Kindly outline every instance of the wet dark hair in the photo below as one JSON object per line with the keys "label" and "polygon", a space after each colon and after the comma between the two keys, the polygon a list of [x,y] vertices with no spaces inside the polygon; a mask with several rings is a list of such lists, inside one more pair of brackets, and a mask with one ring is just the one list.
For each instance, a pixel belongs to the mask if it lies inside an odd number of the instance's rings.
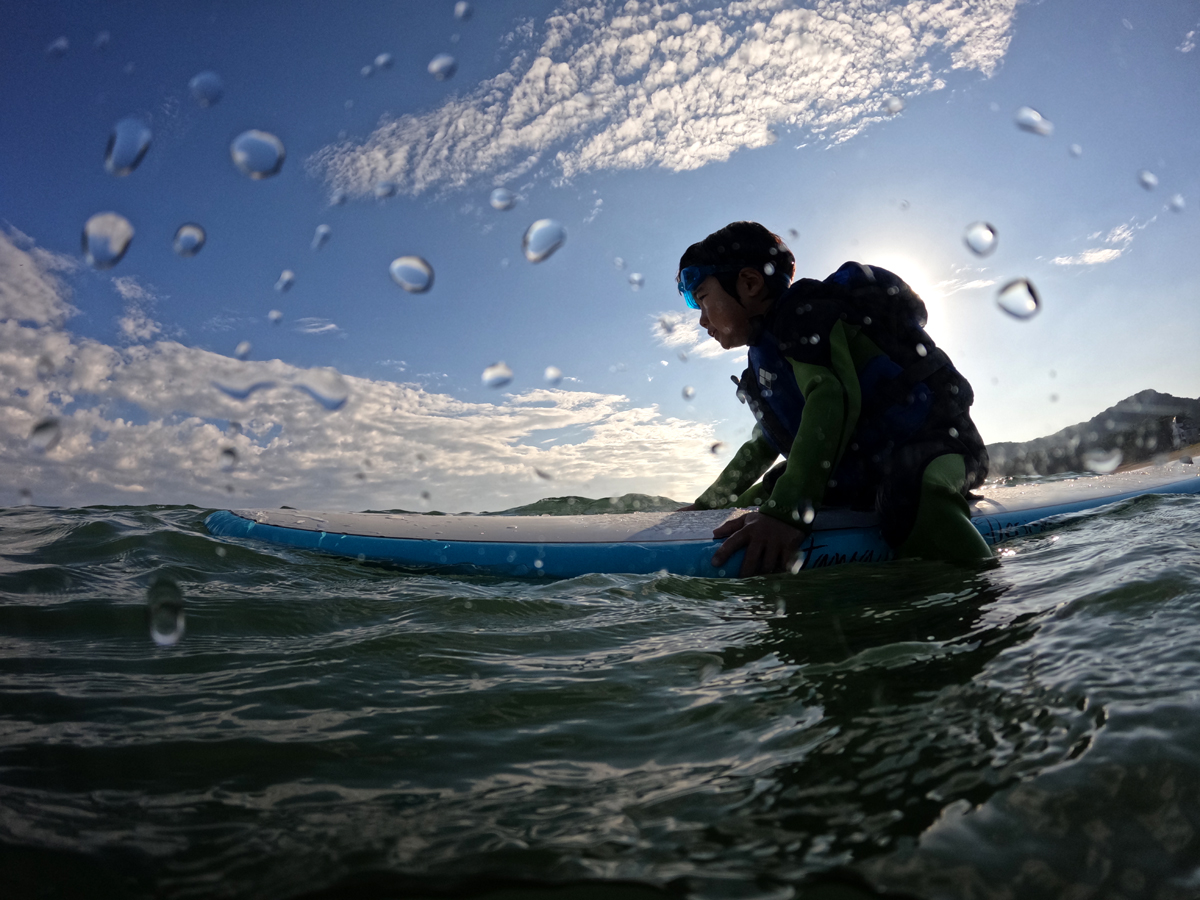
{"label": "wet dark hair", "polygon": [[[757,269],[763,272],[769,295],[773,299],[785,291],[795,274],[795,258],[781,238],[757,222],[741,221],[731,223],[688,247],[680,259],[679,269],[697,265],[738,265]],[[737,299],[736,283],[738,271],[715,274],[721,288]],[[774,267],[774,274],[767,274],[767,265]]]}

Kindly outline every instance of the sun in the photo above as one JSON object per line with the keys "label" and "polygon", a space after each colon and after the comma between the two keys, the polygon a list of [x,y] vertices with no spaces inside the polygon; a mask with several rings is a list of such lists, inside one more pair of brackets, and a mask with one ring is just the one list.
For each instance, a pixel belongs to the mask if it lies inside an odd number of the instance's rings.
{"label": "sun", "polygon": [[902,254],[882,252],[871,254],[865,261],[868,265],[881,267],[892,272],[906,282],[927,304],[936,303],[942,299],[941,293],[923,265],[912,258]]}

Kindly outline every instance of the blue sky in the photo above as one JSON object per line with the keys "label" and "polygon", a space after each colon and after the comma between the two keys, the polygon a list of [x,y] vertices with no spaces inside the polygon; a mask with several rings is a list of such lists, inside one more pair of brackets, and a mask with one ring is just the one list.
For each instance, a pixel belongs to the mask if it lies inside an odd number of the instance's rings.
{"label": "blue sky", "polygon": [[[553,494],[661,493],[690,501],[748,434],[751,422],[728,381],[745,363],[704,340],[673,289],[674,266],[685,246],[733,219],[755,218],[785,236],[804,276],[823,277],[848,258],[891,267],[926,297],[934,336],[976,386],[975,417],[987,441],[1027,439],[1076,422],[1143,388],[1200,396],[1200,278],[1189,264],[1198,242],[1200,119],[1195,112],[1200,4],[1016,0],[620,3],[476,1],[466,22],[439,0],[427,3],[223,4],[34,3],[12,10],[0,42],[0,220],[0,376],[6,380],[0,423],[7,503],[26,490],[40,503],[189,502],[206,505],[495,509]],[[125,259],[108,271],[87,267],[78,248],[83,222],[103,210],[124,214],[137,231]],[[230,163],[230,140],[252,127],[278,135],[288,156],[278,176],[251,181]],[[130,115],[149,125],[154,141],[138,169],[122,179],[105,172],[102,156],[111,126]],[[536,219],[558,219],[569,235],[561,250],[537,265],[521,256],[521,234]],[[1032,280],[1044,301],[1038,316],[1018,322],[995,307],[995,291],[1014,277]],[[406,294],[388,276],[392,258],[420,254],[437,272],[428,294]],[[962,244],[963,229],[979,219],[997,227],[998,250],[979,259]],[[189,96],[188,80],[204,69],[221,74],[224,98],[204,109]],[[183,222],[201,223],[209,241],[193,259],[175,256],[170,239]],[[337,379],[348,402],[330,412],[293,386]],[[1055,126],[1045,137],[1015,127],[1018,107],[1034,106]],[[56,418],[62,439],[45,451],[27,441],[34,424]],[[481,370],[500,359],[513,368],[513,382],[499,390],[482,385]],[[242,401],[220,393],[212,383],[274,383]],[[457,73],[441,82],[425,69],[438,52],[456,57]],[[519,197],[511,211],[492,210],[487,195],[501,184]],[[284,268],[295,271],[295,287],[282,295],[272,288]],[[398,195],[379,202],[371,191],[383,179],[398,185]],[[309,248],[319,224],[333,229],[322,250]],[[382,52],[394,56],[392,67],[361,74]],[[541,378],[552,364],[566,375],[556,387]],[[1153,191],[1138,184],[1143,168],[1159,178]],[[900,114],[884,112],[889,97],[904,100]],[[246,361],[232,358],[241,341],[252,344]]]}

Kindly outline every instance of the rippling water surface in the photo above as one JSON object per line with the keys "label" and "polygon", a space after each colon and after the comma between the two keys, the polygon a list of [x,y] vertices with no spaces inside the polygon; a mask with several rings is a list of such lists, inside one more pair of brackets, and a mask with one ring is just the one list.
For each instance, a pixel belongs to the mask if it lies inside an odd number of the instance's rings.
{"label": "rippling water surface", "polygon": [[[206,535],[199,508],[13,509],[0,516],[0,860],[15,896],[275,897],[400,890],[407,896],[478,892],[503,883],[602,881],[613,896],[652,890],[700,898],[805,895],[815,875],[835,870],[876,888],[923,897],[1196,897],[1200,882],[1200,499],[1147,497],[1067,520],[1055,532],[1006,544],[1000,565],[975,571],[911,560],[733,582],[670,576],[598,575],[556,582],[418,575]],[[147,629],[146,590],[159,578],[173,579],[186,597],[186,634],[176,646],[158,647]]]}

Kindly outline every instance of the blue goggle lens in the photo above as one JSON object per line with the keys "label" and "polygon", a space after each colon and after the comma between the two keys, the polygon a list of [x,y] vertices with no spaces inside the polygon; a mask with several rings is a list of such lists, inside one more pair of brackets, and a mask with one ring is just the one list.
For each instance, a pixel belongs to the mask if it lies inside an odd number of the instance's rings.
{"label": "blue goggle lens", "polygon": [[693,309],[700,309],[693,292],[711,275],[724,272],[739,271],[744,266],[736,265],[708,265],[704,266],[690,266],[681,270],[677,287],[689,307]]}

